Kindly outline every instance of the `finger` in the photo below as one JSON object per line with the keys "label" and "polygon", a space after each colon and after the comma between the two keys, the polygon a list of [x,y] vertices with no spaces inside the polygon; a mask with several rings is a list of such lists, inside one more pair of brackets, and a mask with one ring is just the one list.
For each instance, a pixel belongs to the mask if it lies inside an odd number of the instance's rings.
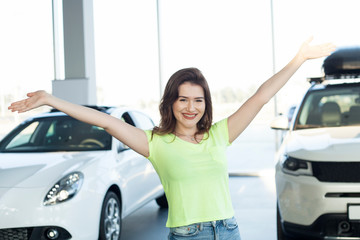
{"label": "finger", "polygon": [[327,44],[322,45],[321,49],[323,50],[321,51],[328,53],[329,56],[333,51],[337,50],[336,49],[336,46],[335,45],[331,43],[327,43]]}
{"label": "finger", "polygon": [[19,111],[20,108],[21,110],[21,107],[15,106],[11,106],[7,108],[9,109],[9,110],[13,112]]}
{"label": "finger", "polygon": [[335,46],[334,44],[329,42],[330,43],[326,43],[319,45],[319,46],[325,49],[335,49],[336,48],[336,44]]}
{"label": "finger", "polygon": [[7,108],[13,112],[18,111],[18,112],[23,111],[27,108],[26,100],[20,100],[22,101],[18,101],[11,104],[11,105]]}
{"label": "finger", "polygon": [[14,107],[14,111],[16,111],[20,113],[28,111],[30,109],[25,105],[21,105],[19,106],[15,108]]}
{"label": "finger", "polygon": [[328,46],[327,46],[330,51],[335,51],[336,49],[336,45],[332,43],[329,43]]}
{"label": "finger", "polygon": [[31,97],[33,96],[37,93],[35,92],[30,92],[26,94],[28,95],[26,96]]}
{"label": "finger", "polygon": [[12,104],[7,108],[13,112],[18,110],[17,109],[20,107],[17,107],[17,105],[13,103],[14,104]]}
{"label": "finger", "polygon": [[24,101],[22,100],[23,101],[18,101],[11,104],[10,107],[13,108],[17,108],[23,105],[24,105]]}
{"label": "finger", "polygon": [[313,38],[315,37],[311,36],[304,42],[308,44],[313,40]]}

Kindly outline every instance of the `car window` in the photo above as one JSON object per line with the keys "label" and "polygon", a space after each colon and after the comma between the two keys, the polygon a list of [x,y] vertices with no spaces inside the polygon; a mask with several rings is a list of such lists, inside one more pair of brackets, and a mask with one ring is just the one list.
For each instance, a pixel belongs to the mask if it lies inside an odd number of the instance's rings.
{"label": "car window", "polygon": [[61,151],[82,151],[105,150],[111,149],[111,137],[104,129],[81,122],[70,117],[65,116],[63,117],[57,117],[36,119],[14,132],[5,138],[0,147],[0,151],[5,152],[38,152]]}
{"label": "car window", "polygon": [[15,148],[22,145],[29,144],[31,143],[31,138],[34,134],[35,130],[37,127],[39,123],[40,122],[33,122],[17,134],[10,142],[7,147],[10,148]]}
{"label": "car window", "polygon": [[304,100],[299,112],[298,118],[296,122],[295,129],[322,127],[334,127],[339,126],[360,125],[360,86],[355,87],[333,87],[321,90],[311,91],[309,92]]}
{"label": "car window", "polygon": [[[136,126],[135,122],[134,122],[132,117],[130,116],[129,112],[126,112],[121,115],[121,120],[133,126]],[[117,139],[115,139],[115,141],[117,148],[118,152],[122,152],[122,151],[130,149],[129,147],[121,142]]]}
{"label": "car window", "polygon": [[129,114],[128,112],[125,112],[121,117],[122,120],[127,123],[133,126],[135,126],[135,124],[133,120]]}
{"label": "car window", "polygon": [[147,116],[146,115],[139,112],[134,111],[130,113],[135,119],[137,123],[137,127],[142,128],[140,129],[146,130],[153,129],[154,125],[153,121]]}

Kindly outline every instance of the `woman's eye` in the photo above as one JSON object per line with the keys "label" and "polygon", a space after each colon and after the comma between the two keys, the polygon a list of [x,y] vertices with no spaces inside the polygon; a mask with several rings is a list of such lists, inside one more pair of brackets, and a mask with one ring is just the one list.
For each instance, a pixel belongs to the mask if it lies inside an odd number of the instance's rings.
{"label": "woman's eye", "polygon": [[184,102],[187,100],[185,99],[179,99],[179,101]]}

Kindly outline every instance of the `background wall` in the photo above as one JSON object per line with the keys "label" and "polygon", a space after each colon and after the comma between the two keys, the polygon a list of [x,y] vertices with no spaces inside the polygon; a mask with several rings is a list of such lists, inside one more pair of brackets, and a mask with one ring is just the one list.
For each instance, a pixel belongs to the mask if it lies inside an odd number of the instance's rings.
{"label": "background wall", "polygon": [[[201,69],[208,81],[214,97],[215,119],[220,119],[235,110],[265,80],[272,75],[273,64],[272,57],[270,0],[254,0],[250,1],[230,0],[161,0],[160,5],[161,51],[163,86],[172,73],[181,68],[193,66]],[[119,105],[129,105],[147,111],[154,119],[158,119],[157,108],[160,94],[159,86],[156,1],[142,0],[94,0],[94,9],[96,68],[98,95],[98,104]],[[9,103],[25,97],[26,92],[42,89],[51,91],[51,82],[54,78],[53,58],[51,1],[31,0],[0,1],[0,84],[0,136],[4,134],[24,118],[48,109],[44,108],[25,114],[13,114],[6,110]],[[357,29],[359,18],[358,11],[360,3],[356,0],[273,0],[275,44],[275,69],[280,70],[294,55],[302,42],[311,35],[315,36],[314,43],[331,41],[339,46],[348,45],[358,45],[360,41],[360,33]],[[286,112],[289,106],[298,102],[308,86],[305,78],[321,75],[322,59],[307,62],[277,96],[279,111]],[[265,124],[274,116],[274,103],[270,102],[255,120]]]}

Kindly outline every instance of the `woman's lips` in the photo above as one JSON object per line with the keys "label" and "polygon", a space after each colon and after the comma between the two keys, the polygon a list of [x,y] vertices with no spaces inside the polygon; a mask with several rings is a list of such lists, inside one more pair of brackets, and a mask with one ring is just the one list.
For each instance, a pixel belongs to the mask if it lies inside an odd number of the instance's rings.
{"label": "woman's lips", "polygon": [[192,114],[184,113],[182,114],[185,119],[189,120],[193,120],[196,116],[198,114]]}

